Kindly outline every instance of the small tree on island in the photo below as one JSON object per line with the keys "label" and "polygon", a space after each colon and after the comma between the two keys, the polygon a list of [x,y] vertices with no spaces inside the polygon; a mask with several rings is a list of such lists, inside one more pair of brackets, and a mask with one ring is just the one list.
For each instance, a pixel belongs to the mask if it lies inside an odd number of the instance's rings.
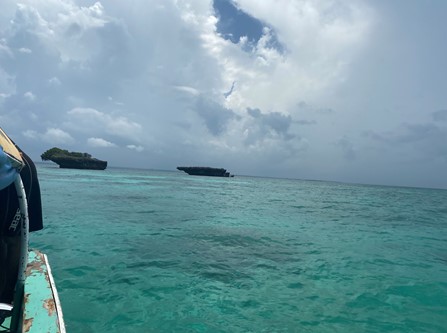
{"label": "small tree on island", "polygon": [[66,150],[63,150],[59,148],[55,147],[52,148],[44,152],[41,156],[42,161],[45,161],[50,160],[55,156],[61,156],[69,154],[70,153]]}
{"label": "small tree on island", "polygon": [[42,161],[52,160],[53,158],[58,157],[66,157],[85,158],[89,158],[93,157],[91,155],[87,153],[75,152],[70,152],[67,150],[65,150],[55,147],[52,148],[44,152],[41,156]]}

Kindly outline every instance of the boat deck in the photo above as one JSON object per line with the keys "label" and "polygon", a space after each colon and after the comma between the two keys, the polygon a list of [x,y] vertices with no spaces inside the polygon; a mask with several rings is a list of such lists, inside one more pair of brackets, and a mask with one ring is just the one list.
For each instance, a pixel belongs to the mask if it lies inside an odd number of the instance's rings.
{"label": "boat deck", "polygon": [[[24,315],[22,328],[22,332],[31,333],[40,333],[44,332],[53,333],[66,333],[60,304],[57,292],[46,255],[36,250],[30,250],[28,257],[28,263],[26,273],[24,297]],[[9,332],[11,318],[9,316],[5,321],[0,328],[0,332]]]}

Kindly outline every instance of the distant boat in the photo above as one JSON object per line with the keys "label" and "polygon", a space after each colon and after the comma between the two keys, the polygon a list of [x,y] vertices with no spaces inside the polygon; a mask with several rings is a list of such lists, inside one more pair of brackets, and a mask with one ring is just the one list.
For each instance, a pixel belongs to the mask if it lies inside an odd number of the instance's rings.
{"label": "distant boat", "polygon": [[231,175],[227,170],[223,168],[203,167],[187,167],[181,166],[176,168],[179,169],[177,170],[183,171],[190,175],[201,176],[226,177],[232,177],[235,175]]}

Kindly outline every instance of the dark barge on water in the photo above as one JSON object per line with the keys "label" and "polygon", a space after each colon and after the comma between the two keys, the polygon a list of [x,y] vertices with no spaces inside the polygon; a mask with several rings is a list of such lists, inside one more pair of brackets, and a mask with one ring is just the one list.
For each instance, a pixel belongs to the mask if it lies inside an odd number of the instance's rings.
{"label": "dark barge on water", "polygon": [[185,167],[179,166],[181,167],[177,167],[178,170],[183,171],[190,175],[201,176],[226,177],[234,177],[234,175],[231,175],[227,170],[223,168],[201,167]]}

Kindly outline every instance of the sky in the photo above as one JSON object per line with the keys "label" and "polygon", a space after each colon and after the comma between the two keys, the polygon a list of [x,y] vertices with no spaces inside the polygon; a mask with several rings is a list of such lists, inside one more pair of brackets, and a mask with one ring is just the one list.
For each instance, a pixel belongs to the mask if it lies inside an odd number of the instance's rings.
{"label": "sky", "polygon": [[40,154],[53,147],[89,153],[99,159],[108,160],[109,166],[172,170],[179,166],[211,166],[227,168],[232,174],[322,180],[372,184],[447,188],[447,45],[445,41],[447,1],[438,0],[175,0],[90,1],[86,0],[2,0],[0,15],[0,125],[21,148],[36,161],[40,161]]}

